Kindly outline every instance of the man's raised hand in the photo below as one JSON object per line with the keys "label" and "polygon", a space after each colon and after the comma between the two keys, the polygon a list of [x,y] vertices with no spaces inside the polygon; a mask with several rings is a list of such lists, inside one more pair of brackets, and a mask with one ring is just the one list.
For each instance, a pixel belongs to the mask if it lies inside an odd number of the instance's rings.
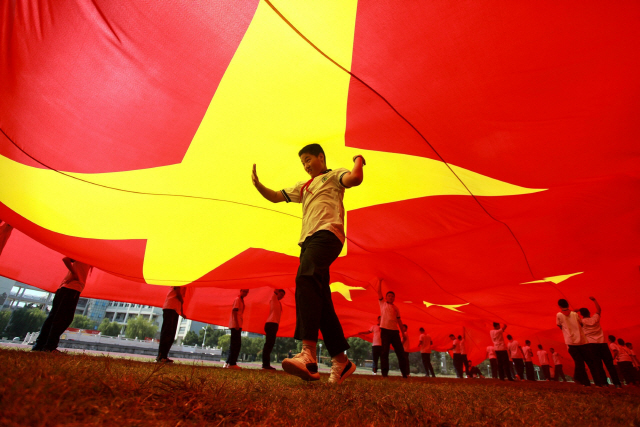
{"label": "man's raised hand", "polygon": [[257,187],[260,182],[257,175],[256,168],[256,164],[253,164],[252,177],[252,181],[253,185]]}

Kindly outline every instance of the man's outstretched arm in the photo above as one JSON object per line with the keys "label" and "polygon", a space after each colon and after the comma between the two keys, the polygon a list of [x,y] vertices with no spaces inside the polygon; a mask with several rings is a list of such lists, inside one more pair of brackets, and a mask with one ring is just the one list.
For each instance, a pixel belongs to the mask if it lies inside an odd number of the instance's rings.
{"label": "man's outstretched arm", "polygon": [[259,181],[256,170],[256,165],[254,163],[252,173],[252,182],[253,184],[263,197],[273,203],[276,203],[285,201],[284,195],[279,191],[275,191],[266,187]]}
{"label": "man's outstretched arm", "polygon": [[591,296],[588,298],[593,301],[595,305],[596,309],[596,314],[601,315],[601,308],[599,304],[595,298]]}
{"label": "man's outstretched arm", "polygon": [[348,188],[354,187],[360,185],[363,181],[363,167],[365,163],[363,156],[357,155],[359,156],[354,157],[354,166],[351,172],[344,173],[341,178],[342,185]]}

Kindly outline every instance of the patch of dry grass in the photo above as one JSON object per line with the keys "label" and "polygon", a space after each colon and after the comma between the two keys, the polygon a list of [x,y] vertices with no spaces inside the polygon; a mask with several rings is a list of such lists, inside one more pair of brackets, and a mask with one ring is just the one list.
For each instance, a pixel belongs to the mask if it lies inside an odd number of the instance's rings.
{"label": "patch of dry grass", "polygon": [[413,378],[409,379],[354,376],[340,386],[332,387],[326,383],[326,377],[319,383],[306,383],[282,373],[267,373],[255,370],[230,371],[224,369],[183,364],[167,365],[104,357],[34,353],[15,350],[0,350],[1,375],[0,380],[0,424],[12,426],[33,425],[185,426],[194,425],[256,425],[311,426],[326,425],[349,426],[377,425],[484,426],[522,425],[585,426],[640,425],[640,390],[634,387],[617,390],[587,389],[576,385],[549,383],[505,383],[492,380],[466,380]]}

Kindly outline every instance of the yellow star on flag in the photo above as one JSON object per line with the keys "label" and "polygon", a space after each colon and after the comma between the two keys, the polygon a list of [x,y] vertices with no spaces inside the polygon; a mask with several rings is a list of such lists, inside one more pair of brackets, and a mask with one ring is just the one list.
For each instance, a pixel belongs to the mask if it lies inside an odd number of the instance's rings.
{"label": "yellow star on flag", "polygon": [[582,272],[577,272],[577,273],[555,276],[543,278],[542,280],[539,280],[521,283],[524,284],[541,283],[548,282],[552,282],[556,284],[558,284],[572,277],[584,273]]}
{"label": "yellow star on flag", "polygon": [[464,306],[469,305],[469,303],[460,304],[456,304],[446,305],[430,303],[425,301],[423,301],[423,302],[427,308],[434,306],[440,307],[453,311],[462,313],[462,311],[458,310],[458,308]]}
{"label": "yellow star on flag", "polygon": [[366,290],[362,287],[352,287],[340,282],[335,282],[330,284],[330,288],[332,293],[337,292],[343,296],[347,301],[352,301],[351,294],[350,296],[350,291],[355,290]]}
{"label": "yellow star on flag", "polygon": [[[260,180],[271,188],[280,189],[308,179],[296,154],[301,147],[312,142],[323,144],[329,168],[352,167],[352,156],[362,154],[367,161],[363,186],[347,191],[345,203],[346,212],[375,205],[435,195],[468,195],[467,191],[442,162],[415,156],[345,147],[346,111],[350,76],[322,56],[296,33],[265,3],[261,2],[250,25],[229,66],[183,159],[179,164],[133,171],[94,174],[68,173],[85,181],[138,193],[120,191],[69,178],[54,171],[27,166],[0,156],[0,200],[19,215],[49,230],[71,236],[96,239],[146,239],[143,272],[146,283],[165,285],[184,285],[196,280],[249,248],[259,248],[294,256],[299,254],[298,240],[301,224],[301,207],[295,204],[272,204],[262,198],[250,183],[251,164],[257,163]],[[357,2],[352,0],[312,1],[277,1],[275,6],[307,37],[345,68],[350,70]],[[478,196],[501,196],[531,193],[544,190],[520,187],[452,166],[471,191]]]}

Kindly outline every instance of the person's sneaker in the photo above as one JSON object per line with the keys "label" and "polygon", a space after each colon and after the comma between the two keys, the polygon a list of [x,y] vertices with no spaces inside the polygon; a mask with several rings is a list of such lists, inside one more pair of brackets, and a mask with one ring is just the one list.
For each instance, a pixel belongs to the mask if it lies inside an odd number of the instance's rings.
{"label": "person's sneaker", "polygon": [[269,371],[274,371],[277,369],[271,366],[264,366],[263,365],[262,370]]}
{"label": "person's sneaker", "polygon": [[223,365],[223,368],[228,368],[229,366],[229,364],[225,362]]}
{"label": "person's sneaker", "polygon": [[161,359],[156,359],[156,362],[161,363],[166,363],[171,364],[169,363],[174,363],[174,361],[168,358],[165,358]]}
{"label": "person's sneaker", "polygon": [[329,383],[340,384],[347,378],[356,370],[356,366],[347,359],[347,362],[341,363],[334,359],[332,359],[332,365]]}
{"label": "person's sneaker", "polygon": [[316,381],[320,379],[320,375],[318,372],[317,362],[304,351],[290,358],[284,359],[282,362],[282,369],[289,374],[297,376],[306,381]]}
{"label": "person's sneaker", "polygon": [[236,370],[241,370],[242,368],[240,366],[236,365],[228,365],[228,367],[226,368]]}
{"label": "person's sneaker", "polygon": [[378,375],[378,373],[376,372],[372,372],[372,375]]}

